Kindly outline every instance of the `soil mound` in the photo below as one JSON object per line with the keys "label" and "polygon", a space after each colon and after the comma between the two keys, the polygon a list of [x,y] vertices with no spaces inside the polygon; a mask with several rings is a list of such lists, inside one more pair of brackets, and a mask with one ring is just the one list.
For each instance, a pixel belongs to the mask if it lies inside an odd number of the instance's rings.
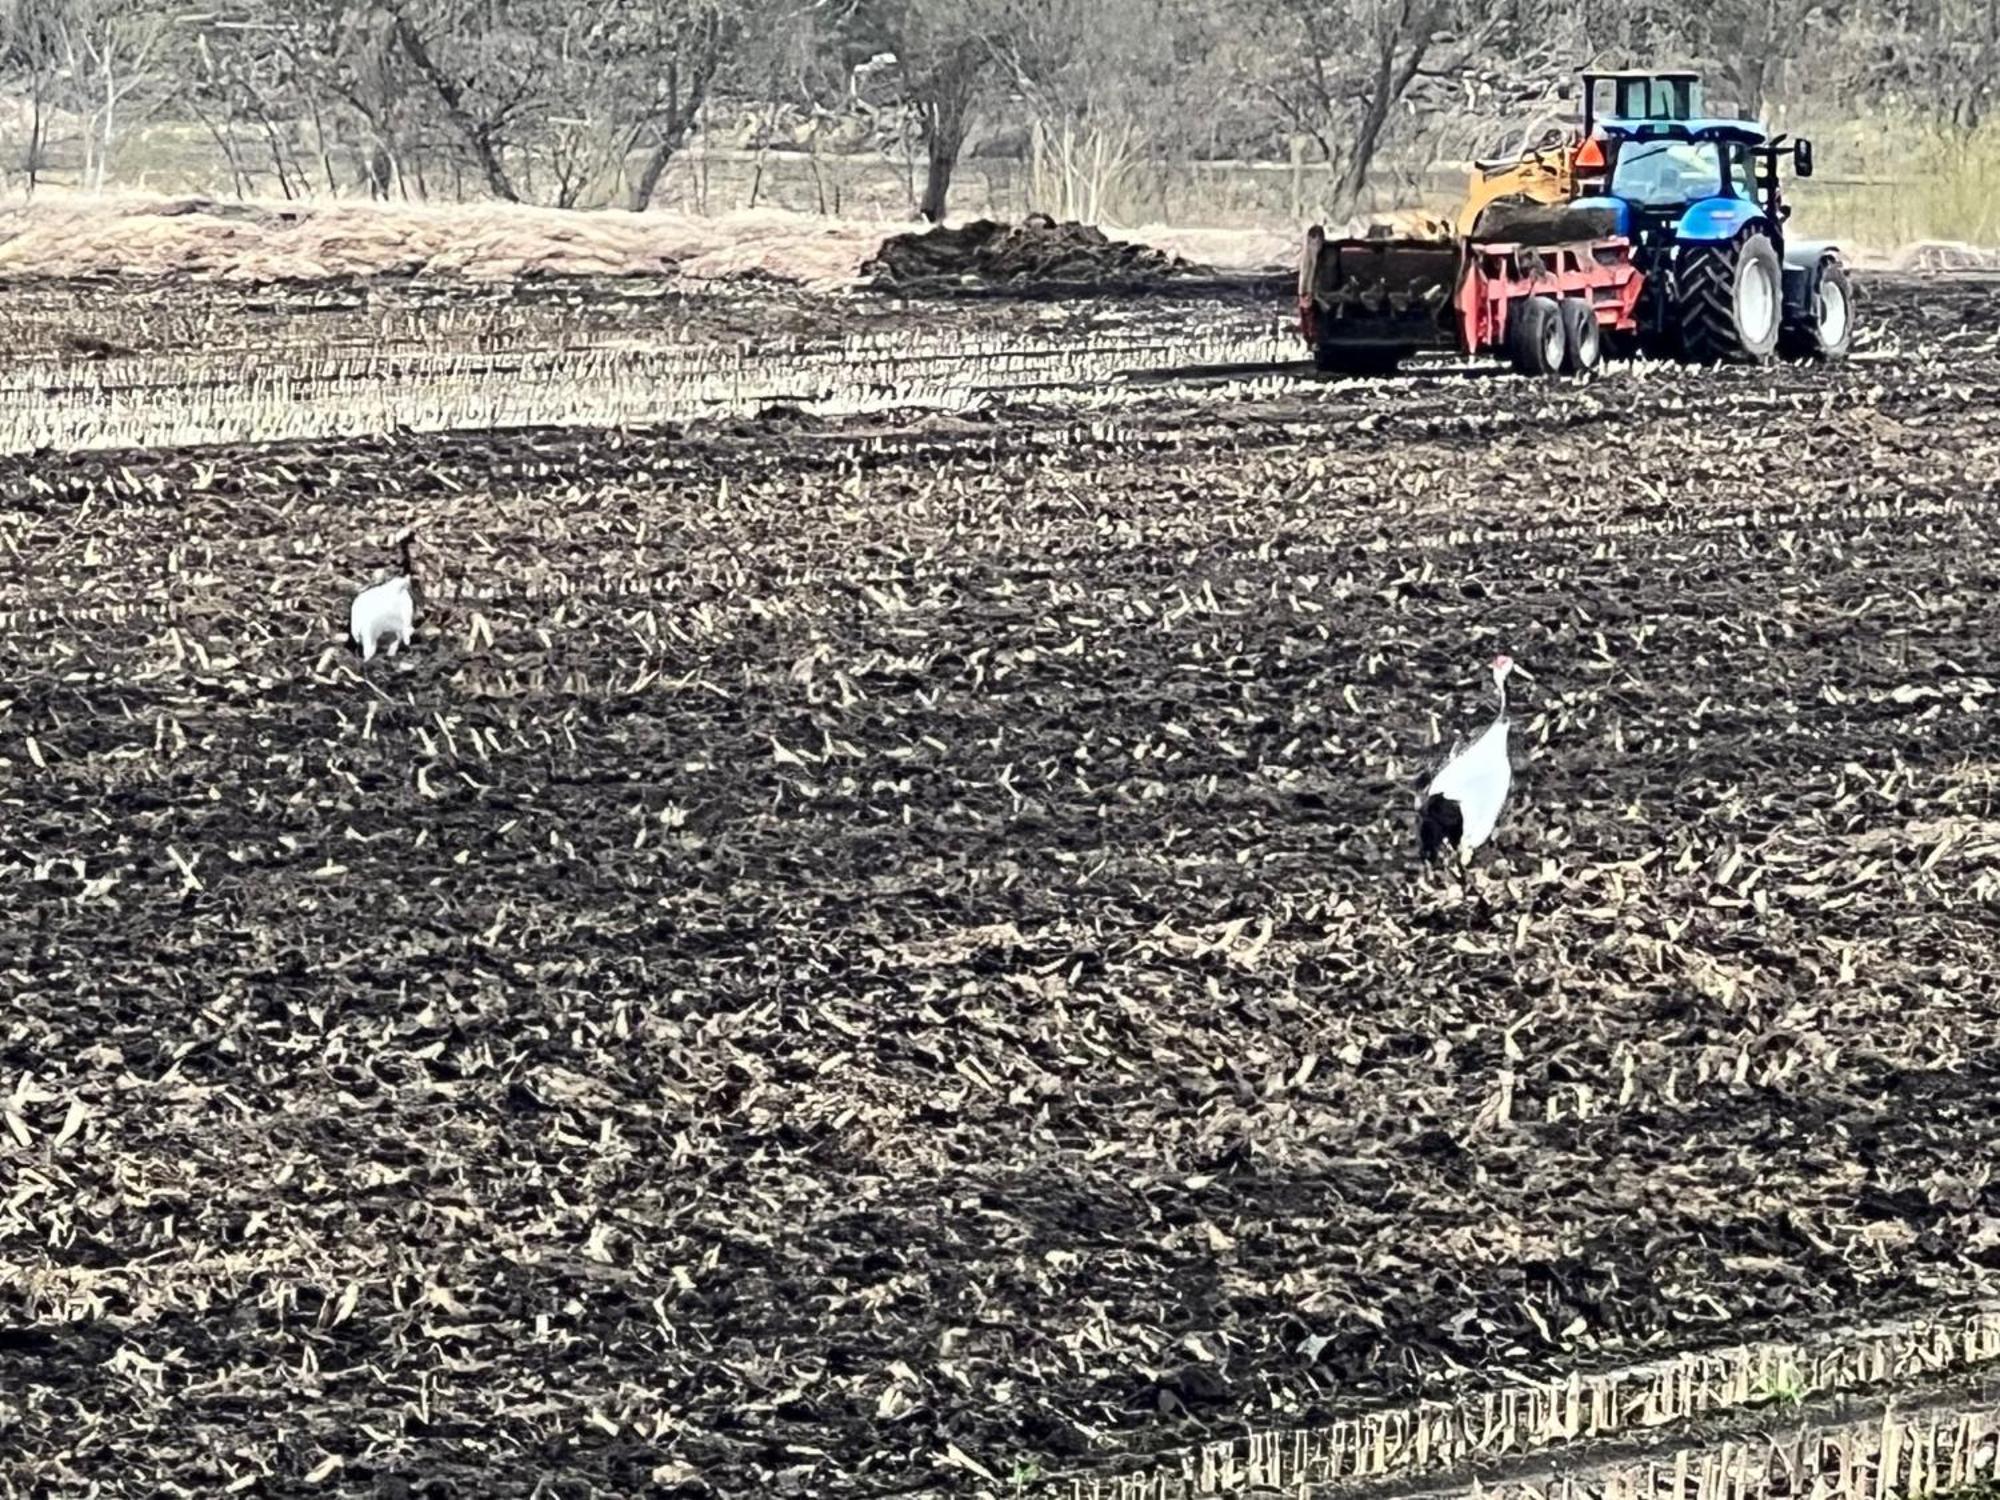
{"label": "soil mound", "polygon": [[1473,238],[1484,241],[1507,241],[1527,245],[1549,245],[1591,241],[1617,233],[1617,214],[1609,208],[1542,203],[1511,194],[1489,203],[1480,213],[1474,225]]}
{"label": "soil mound", "polygon": [[1112,240],[1096,227],[1074,222],[1060,223],[1038,214],[1016,226],[982,219],[957,227],[943,227],[891,237],[861,273],[881,286],[957,281],[1020,285],[1032,282],[1080,283],[1100,287],[1149,284],[1202,270],[1183,259],[1147,245]]}

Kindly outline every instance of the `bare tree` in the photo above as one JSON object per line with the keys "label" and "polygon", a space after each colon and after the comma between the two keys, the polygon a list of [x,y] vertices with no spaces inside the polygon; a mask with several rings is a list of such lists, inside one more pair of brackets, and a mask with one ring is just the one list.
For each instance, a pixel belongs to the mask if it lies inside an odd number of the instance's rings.
{"label": "bare tree", "polygon": [[1899,65],[1890,70],[1899,92],[1916,103],[1919,111],[1967,135],[1991,122],[1996,97],[2000,97],[2000,0],[1935,0],[1935,5],[1921,14],[1919,28],[1903,31],[1896,54]]}
{"label": "bare tree", "polygon": [[[420,150],[430,137],[429,92],[414,74],[397,39],[392,15],[372,0],[287,0],[275,31],[275,45],[308,110],[318,114],[322,154],[327,157],[325,117],[332,115],[335,132],[355,137],[355,165],[372,198],[386,198],[399,181],[408,197],[411,164],[421,184]],[[322,169],[332,176],[330,158]]]}
{"label": "bare tree", "polygon": [[860,0],[851,12],[845,34],[875,55],[893,57],[903,99],[912,114],[925,155],[925,179],[917,206],[922,218],[936,223],[945,217],[953,175],[980,106],[992,91],[1002,50],[999,39],[1010,17],[1009,0]]}
{"label": "bare tree", "polygon": [[28,132],[21,161],[29,195],[33,194],[43,167],[51,115],[54,108],[63,55],[62,8],[52,0],[5,0],[0,5],[0,67],[9,76],[21,80],[28,107]]}
{"label": "bare tree", "polygon": [[282,194],[288,198],[304,195],[312,188],[311,162],[303,140],[305,126],[311,125],[328,192],[336,190],[325,140],[324,111],[314,90],[304,86],[282,43],[282,30],[267,22],[239,15],[211,14],[191,20],[192,39],[179,64],[174,102],[204,127],[224,157],[239,196],[249,190],[258,172],[251,159],[259,145]]}
{"label": "bare tree", "polygon": [[84,179],[92,190],[103,190],[119,129],[143,123],[171,92],[158,63],[171,25],[167,14],[145,0],[68,0],[56,13],[55,29],[60,42],[69,105],[87,121],[84,136]]}
{"label": "bare tree", "polygon": [[479,4],[477,0],[386,0],[387,21],[395,45],[438,107],[446,124],[475,163],[490,193],[506,201],[521,201],[504,156],[531,120],[544,82],[531,5]]}
{"label": "bare tree", "polygon": [[373,143],[368,175],[379,193],[385,173],[381,159],[392,150],[406,153],[413,138],[447,140],[491,195],[510,202],[541,195],[566,208],[590,200],[636,151],[641,157],[626,198],[634,209],[649,205],[667,166],[691,133],[738,33],[739,0],[296,0],[300,22],[292,28],[291,54],[327,94],[361,118]]}
{"label": "bare tree", "polygon": [[1031,193],[1036,205],[1059,217],[1095,222],[1102,218],[1143,152],[1175,140],[1188,110],[1174,104],[1172,84],[1188,85],[1193,69],[1177,55],[1177,43],[1200,24],[1207,11],[1184,0],[1007,0],[1007,20],[994,37],[1015,94],[1031,115]]}
{"label": "bare tree", "polygon": [[[1479,8],[1473,0],[1268,0],[1264,18],[1272,54],[1291,61],[1256,83],[1298,130],[1312,139],[1335,172],[1334,195],[1341,206],[1359,199],[1379,152],[1416,116],[1450,106],[1455,81],[1502,29],[1505,13]],[[1419,84],[1432,85],[1424,112],[1413,108]]]}
{"label": "bare tree", "polygon": [[740,33],[740,14],[708,0],[628,0],[601,34],[610,88],[612,128],[621,135],[622,155],[635,150],[644,152],[627,201],[633,212],[650,207],[668,164],[686,141],[704,107],[728,51]]}

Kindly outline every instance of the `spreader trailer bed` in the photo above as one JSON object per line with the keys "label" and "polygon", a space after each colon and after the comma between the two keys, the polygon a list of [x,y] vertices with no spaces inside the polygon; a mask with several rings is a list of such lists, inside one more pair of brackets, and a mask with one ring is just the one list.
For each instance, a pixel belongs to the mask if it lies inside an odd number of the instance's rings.
{"label": "spreader trailer bed", "polygon": [[1384,238],[1330,241],[1318,225],[1308,232],[1298,283],[1299,327],[1322,371],[1384,375],[1413,354],[1429,351],[1505,356],[1523,373],[1545,375],[1593,368],[1603,357],[1607,338],[1621,343],[1637,334],[1636,311],[1644,284],[1627,239],[1616,236],[1551,244],[1481,241],[1434,242]]}

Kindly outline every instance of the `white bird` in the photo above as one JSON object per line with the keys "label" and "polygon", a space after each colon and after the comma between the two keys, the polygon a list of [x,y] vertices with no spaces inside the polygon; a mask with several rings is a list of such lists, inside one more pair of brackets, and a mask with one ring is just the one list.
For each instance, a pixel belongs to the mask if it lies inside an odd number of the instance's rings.
{"label": "white bird", "polygon": [[401,574],[363,590],[354,598],[350,610],[350,638],[359,649],[364,663],[372,659],[379,647],[386,645],[387,654],[393,656],[412,639],[415,608],[415,574],[411,559],[411,539],[407,533],[399,543]]}
{"label": "white bird", "polygon": [[1495,656],[1491,667],[1500,709],[1490,726],[1471,744],[1454,755],[1432,779],[1419,801],[1419,837],[1423,859],[1435,862],[1444,844],[1456,845],[1463,859],[1490,839],[1511,790],[1511,768],[1508,751],[1507,678],[1514,665],[1510,655]]}

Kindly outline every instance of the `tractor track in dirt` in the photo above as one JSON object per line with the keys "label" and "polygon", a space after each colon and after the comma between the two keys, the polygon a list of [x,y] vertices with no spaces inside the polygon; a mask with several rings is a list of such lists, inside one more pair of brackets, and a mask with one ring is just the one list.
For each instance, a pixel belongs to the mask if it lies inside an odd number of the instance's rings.
{"label": "tractor track in dirt", "polygon": [[[2000,364],[1984,282],[1866,283],[1867,357],[1838,370],[1624,370],[1578,385],[1481,375],[1371,383],[1193,370],[1166,384],[993,391],[969,409],[750,410],[613,429],[542,426],[0,456],[0,971],[0,1393],[0,1480],[28,1488],[407,1494],[754,1496],[1047,1493],[1228,1440],[1871,1319],[1928,1319],[1997,1290],[2000,1200],[1977,1165],[2000,1148],[1996,712]],[[1411,872],[1411,786],[1442,740],[1484,722],[1478,664],[1503,646],[1522,662],[1518,800],[1488,863],[1462,884]],[[968,303],[979,338],[1094,351],[1260,337],[1270,306],[1181,298],[1134,328],[1134,304]],[[412,653],[361,673],[338,639],[346,601],[415,523],[432,595]],[[924,360],[951,311],[785,297],[822,357],[903,317]]]}

